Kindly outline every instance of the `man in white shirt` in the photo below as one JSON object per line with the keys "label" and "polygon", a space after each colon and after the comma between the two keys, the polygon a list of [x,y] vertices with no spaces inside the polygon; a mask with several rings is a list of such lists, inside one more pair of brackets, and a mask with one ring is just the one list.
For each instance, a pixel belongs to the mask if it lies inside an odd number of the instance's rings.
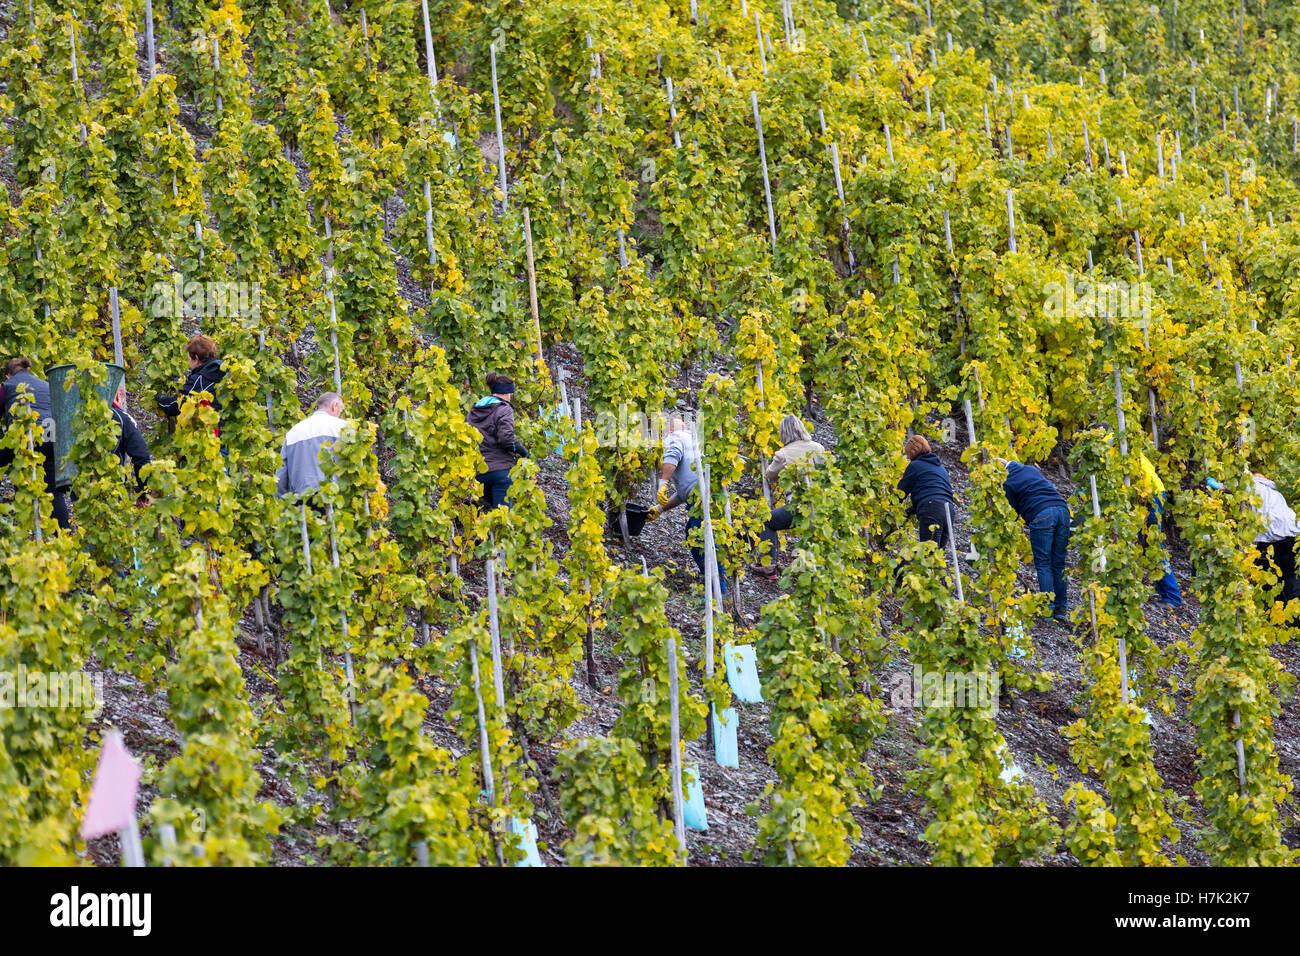
{"label": "man in white shirt", "polygon": [[281,452],[283,465],[277,472],[277,494],[280,498],[290,494],[301,495],[315,491],[326,478],[319,464],[321,449],[338,439],[347,423],[342,417],[345,406],[341,396],[333,392],[325,392],[318,397],[313,414],[297,424],[287,433]]}
{"label": "man in white shirt", "polygon": [[1294,549],[1295,537],[1300,530],[1294,510],[1289,507],[1282,494],[1277,491],[1273,481],[1255,472],[1253,476],[1256,493],[1261,497],[1261,504],[1257,511],[1264,523],[1264,528],[1254,541],[1259,554],[1256,562],[1262,567],[1271,570],[1281,579],[1283,590],[1280,594],[1288,592],[1287,584],[1296,577]]}

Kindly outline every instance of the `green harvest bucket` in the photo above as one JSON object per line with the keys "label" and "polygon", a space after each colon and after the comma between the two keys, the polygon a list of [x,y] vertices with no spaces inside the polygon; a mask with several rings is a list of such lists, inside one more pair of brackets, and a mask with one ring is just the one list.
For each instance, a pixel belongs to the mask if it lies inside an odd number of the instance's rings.
{"label": "green harvest bucket", "polygon": [[[74,442],[74,421],[81,404],[81,393],[75,378],[78,368],[68,363],[51,367],[47,371],[55,430],[54,441],[56,456],[56,485],[62,487],[70,484],[76,473],[75,465],[67,459]],[[111,363],[103,363],[108,375],[104,384],[96,387],[96,391],[105,402],[110,405],[126,372],[122,366]],[[70,380],[72,384],[65,391],[65,386]]]}

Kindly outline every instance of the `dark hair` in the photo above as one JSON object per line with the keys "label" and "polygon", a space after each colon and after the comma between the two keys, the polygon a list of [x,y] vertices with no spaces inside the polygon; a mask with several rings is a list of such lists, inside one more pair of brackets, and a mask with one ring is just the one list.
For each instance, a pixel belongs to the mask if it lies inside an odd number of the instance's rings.
{"label": "dark hair", "polygon": [[491,394],[506,394],[515,392],[515,385],[512,379],[508,376],[504,374],[495,372],[489,372],[486,377],[486,383]]}
{"label": "dark hair", "polygon": [[200,334],[194,336],[187,342],[186,351],[188,355],[202,362],[207,362],[217,357],[218,353],[217,345],[213,339],[205,335]]}
{"label": "dark hair", "polygon": [[29,371],[32,367],[33,363],[30,357],[23,356],[11,359],[7,362],[5,367],[6,377],[11,376],[21,371]]}

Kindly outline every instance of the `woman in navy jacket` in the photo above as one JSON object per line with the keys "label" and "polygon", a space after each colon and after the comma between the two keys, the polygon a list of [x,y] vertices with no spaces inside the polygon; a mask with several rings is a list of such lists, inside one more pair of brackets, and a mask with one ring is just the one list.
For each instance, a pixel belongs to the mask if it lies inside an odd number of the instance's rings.
{"label": "woman in navy jacket", "polygon": [[955,514],[956,506],[948,473],[923,436],[915,435],[908,438],[904,446],[904,455],[910,460],[898,486],[909,498],[908,514],[917,516],[919,525],[919,540],[923,542],[933,540],[941,550],[947,548],[952,531],[949,521],[949,512]]}

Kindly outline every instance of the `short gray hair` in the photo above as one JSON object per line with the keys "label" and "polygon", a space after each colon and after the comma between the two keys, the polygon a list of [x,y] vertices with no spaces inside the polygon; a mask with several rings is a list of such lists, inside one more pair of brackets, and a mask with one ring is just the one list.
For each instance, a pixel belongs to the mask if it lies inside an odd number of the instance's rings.
{"label": "short gray hair", "polygon": [[786,415],[781,422],[779,429],[779,437],[782,445],[788,445],[797,441],[811,441],[811,437],[807,429],[799,418],[794,415]]}
{"label": "short gray hair", "polygon": [[318,397],[315,404],[315,410],[327,409],[336,402],[343,402],[342,396],[335,392],[323,392]]}

